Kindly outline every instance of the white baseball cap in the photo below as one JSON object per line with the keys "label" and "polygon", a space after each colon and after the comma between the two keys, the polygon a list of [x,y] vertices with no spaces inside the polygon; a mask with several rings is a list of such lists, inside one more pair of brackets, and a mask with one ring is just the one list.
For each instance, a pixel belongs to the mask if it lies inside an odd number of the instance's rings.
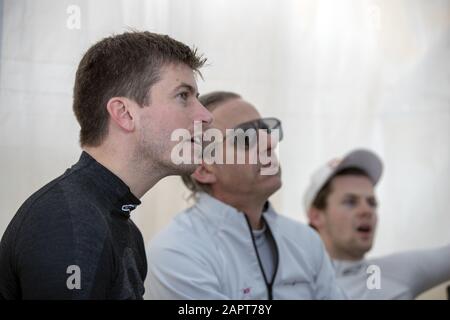
{"label": "white baseball cap", "polygon": [[310,183],[304,195],[304,208],[307,213],[318,193],[331,177],[341,170],[348,168],[357,168],[362,170],[367,173],[372,182],[376,185],[382,175],[383,169],[383,165],[381,159],[376,154],[371,151],[363,149],[356,149],[347,154],[341,159],[337,158],[333,159],[315,171],[311,178]]}

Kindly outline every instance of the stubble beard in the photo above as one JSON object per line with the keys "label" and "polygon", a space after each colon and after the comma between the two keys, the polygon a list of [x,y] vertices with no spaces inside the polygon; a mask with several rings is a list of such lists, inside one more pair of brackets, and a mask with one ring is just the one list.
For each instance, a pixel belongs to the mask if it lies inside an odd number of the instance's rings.
{"label": "stubble beard", "polygon": [[146,163],[145,167],[152,170],[154,174],[156,169],[158,175],[162,177],[168,176],[192,174],[199,164],[174,164],[170,156],[172,146],[167,144],[168,142],[170,145],[170,139],[168,138],[165,145],[163,139],[153,139],[153,141],[149,141],[145,136],[141,136],[139,145],[135,153],[135,157],[142,163]]}

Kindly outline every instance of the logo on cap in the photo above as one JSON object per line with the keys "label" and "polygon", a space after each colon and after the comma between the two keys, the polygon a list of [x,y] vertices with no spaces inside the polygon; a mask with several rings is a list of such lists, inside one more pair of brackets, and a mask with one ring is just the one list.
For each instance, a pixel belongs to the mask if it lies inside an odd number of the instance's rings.
{"label": "logo on cap", "polygon": [[328,162],[328,166],[332,169],[334,169],[338,167],[338,166],[342,161],[343,160],[339,158],[335,158],[333,159]]}

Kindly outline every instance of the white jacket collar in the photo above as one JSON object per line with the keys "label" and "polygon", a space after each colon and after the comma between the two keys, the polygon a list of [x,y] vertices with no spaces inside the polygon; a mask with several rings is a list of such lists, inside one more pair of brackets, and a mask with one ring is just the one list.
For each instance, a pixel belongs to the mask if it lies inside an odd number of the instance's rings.
{"label": "white jacket collar", "polygon": [[332,264],[336,273],[337,276],[348,276],[348,275],[360,273],[363,268],[365,269],[367,263],[366,260],[362,259],[362,260],[353,261],[343,260],[332,260]]}
{"label": "white jacket collar", "polygon": [[[246,218],[244,213],[239,211],[235,208],[203,192],[197,195],[197,200],[195,206],[205,218],[217,227],[221,228],[233,227],[231,228],[242,227],[248,230]],[[273,229],[274,219],[277,215],[269,201],[267,208],[263,213],[264,218],[271,228]]]}

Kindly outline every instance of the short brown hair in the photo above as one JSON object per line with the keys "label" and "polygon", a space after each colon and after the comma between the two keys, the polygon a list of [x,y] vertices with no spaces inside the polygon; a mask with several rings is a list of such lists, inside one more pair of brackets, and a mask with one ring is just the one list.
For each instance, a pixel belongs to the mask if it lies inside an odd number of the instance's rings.
{"label": "short brown hair", "polygon": [[76,74],[74,90],[73,110],[81,128],[80,133],[80,145],[96,146],[100,145],[107,134],[109,116],[107,112],[106,105],[109,99],[115,96],[122,96],[132,99],[142,106],[150,104],[148,93],[151,86],[159,80],[160,76],[159,72],[164,65],[172,63],[184,63],[197,73],[207,60],[197,53],[197,49],[190,48],[184,44],[167,36],[153,33],[132,31],[102,39],[90,48],[84,55],[79,64]]}
{"label": "short brown hair", "polygon": [[[237,94],[232,92],[222,91],[215,91],[210,93],[202,95],[199,98],[200,103],[207,109],[211,112],[215,109],[220,105],[232,99],[238,99],[242,97]],[[188,189],[192,192],[192,196],[194,196],[199,192],[204,192],[209,193],[210,189],[208,184],[204,184],[197,181],[189,175],[185,175],[187,174],[181,176],[183,182]]]}
{"label": "short brown hair", "polygon": [[366,171],[356,167],[349,167],[351,168],[346,168],[339,171],[332,176],[327,181],[317,194],[313,202],[312,201],[312,206],[320,210],[326,209],[327,205],[327,201],[328,197],[332,191],[332,182],[335,177],[349,175],[364,176],[370,179],[370,178]]}

